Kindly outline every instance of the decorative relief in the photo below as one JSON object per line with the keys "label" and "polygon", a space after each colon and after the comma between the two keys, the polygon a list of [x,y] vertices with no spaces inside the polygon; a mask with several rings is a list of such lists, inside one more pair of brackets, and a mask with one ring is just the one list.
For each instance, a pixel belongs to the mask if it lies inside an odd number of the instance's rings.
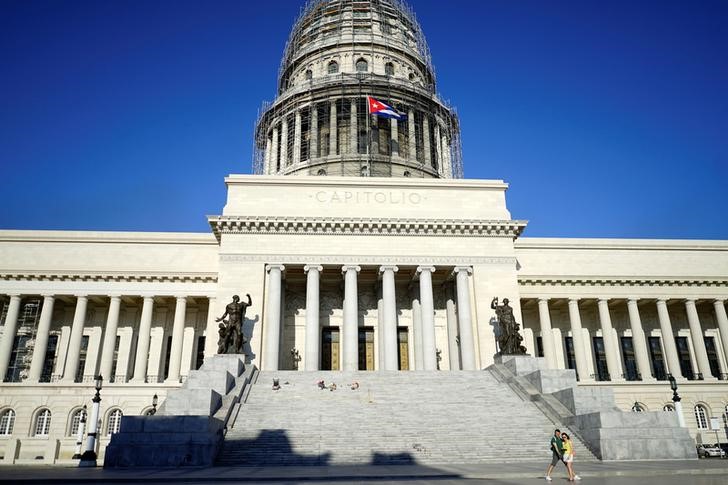
{"label": "decorative relief", "polygon": [[355,218],[303,217],[214,216],[207,219],[218,241],[222,234],[298,234],[319,235],[323,234],[370,235],[441,236],[468,237],[506,237],[517,238],[526,226],[526,221],[508,220],[456,220],[434,219]]}
{"label": "decorative relief", "polygon": [[0,273],[0,280],[29,281],[65,281],[78,282],[76,281],[91,282],[95,281],[102,282],[153,282],[157,283],[178,282],[217,282],[217,273],[179,274],[149,274],[121,273]]}
{"label": "decorative relief", "polygon": [[688,286],[692,287],[699,286],[704,287],[708,286],[723,287],[728,286],[728,279],[719,280],[717,279],[678,279],[636,278],[632,279],[628,278],[605,278],[601,279],[597,278],[545,278],[519,277],[518,280],[519,285],[524,286],[528,285],[535,286],[540,286],[544,285],[551,286]]}
{"label": "decorative relief", "polygon": [[339,264],[354,263],[360,265],[387,265],[391,264],[406,265],[423,265],[427,264],[449,266],[480,265],[516,265],[516,257],[470,257],[466,256],[440,257],[385,256],[343,255],[328,255],[324,256],[316,255],[262,254],[242,254],[220,253],[220,262],[241,263],[257,262],[268,263],[272,261],[283,264]]}

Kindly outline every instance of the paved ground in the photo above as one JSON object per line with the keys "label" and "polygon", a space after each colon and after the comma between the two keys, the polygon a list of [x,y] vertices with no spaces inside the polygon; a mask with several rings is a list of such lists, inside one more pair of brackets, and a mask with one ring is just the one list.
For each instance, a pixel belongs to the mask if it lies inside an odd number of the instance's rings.
{"label": "paved ground", "polygon": [[[202,469],[142,470],[127,470],[81,469],[73,467],[27,466],[4,466],[0,468],[0,484],[28,485],[43,484],[115,484],[136,483],[183,484],[238,483],[253,484],[288,483],[367,484],[482,483],[492,485],[546,483],[543,477],[546,463],[541,462],[509,464],[425,466],[421,465],[299,467],[218,467]],[[728,482],[728,460],[709,459],[688,461],[584,463],[575,467],[583,479],[581,483],[608,485],[636,484],[643,485],[671,484],[724,485]],[[553,484],[567,484],[565,469],[561,465],[553,474]]]}

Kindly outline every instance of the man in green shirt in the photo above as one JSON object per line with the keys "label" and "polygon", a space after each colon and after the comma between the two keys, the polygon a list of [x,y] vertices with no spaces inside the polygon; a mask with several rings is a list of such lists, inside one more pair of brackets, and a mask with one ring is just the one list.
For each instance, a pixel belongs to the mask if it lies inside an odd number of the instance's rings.
{"label": "man in green shirt", "polygon": [[563,444],[561,438],[561,433],[559,429],[556,429],[553,436],[550,441],[550,448],[552,452],[552,459],[547,469],[545,479],[548,481],[552,481],[551,474],[557,463],[562,460],[563,454]]}

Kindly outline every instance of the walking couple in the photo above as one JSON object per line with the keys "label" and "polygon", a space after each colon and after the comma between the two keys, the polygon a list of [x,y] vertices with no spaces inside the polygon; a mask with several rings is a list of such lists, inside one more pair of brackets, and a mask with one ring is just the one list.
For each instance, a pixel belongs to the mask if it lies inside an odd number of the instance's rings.
{"label": "walking couple", "polygon": [[568,434],[566,433],[561,433],[559,429],[556,429],[550,442],[550,446],[552,453],[552,459],[550,464],[547,469],[545,478],[548,482],[552,480],[551,473],[559,461],[563,461],[567,469],[569,476],[569,481],[581,480],[581,477],[575,474],[573,467],[574,455],[573,444]]}

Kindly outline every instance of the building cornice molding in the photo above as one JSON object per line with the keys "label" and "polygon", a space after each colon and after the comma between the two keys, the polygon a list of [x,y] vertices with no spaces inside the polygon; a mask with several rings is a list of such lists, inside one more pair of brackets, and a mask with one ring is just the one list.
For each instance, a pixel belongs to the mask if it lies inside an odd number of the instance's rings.
{"label": "building cornice molding", "polygon": [[220,262],[245,263],[267,263],[274,262],[284,264],[304,265],[309,264],[325,264],[329,265],[350,264],[373,266],[387,265],[412,266],[430,265],[435,266],[492,265],[516,265],[516,259],[512,257],[487,256],[483,257],[453,256],[444,257],[428,256],[370,255],[305,255],[283,254],[250,254],[220,253]]}
{"label": "building cornice molding", "polygon": [[599,277],[567,276],[533,277],[529,276],[518,276],[518,282],[519,286],[579,286],[587,287],[608,286],[644,286],[659,287],[666,286],[673,287],[677,286],[690,287],[728,287],[728,278],[716,278],[712,277],[698,278],[679,278],[657,277],[644,278],[632,277]]}
{"label": "building cornice molding", "polygon": [[62,272],[22,272],[0,273],[0,281],[45,281],[68,282],[133,282],[156,283],[217,283],[218,273],[153,273],[131,272]]}
{"label": "building cornice molding", "polygon": [[38,242],[61,243],[91,243],[98,244],[102,243],[121,244],[161,244],[208,245],[217,246],[217,241],[210,233],[173,233],[139,232],[85,231],[58,231],[36,230],[0,230],[0,242]]}
{"label": "building cornice molding", "polygon": [[471,237],[507,237],[515,239],[520,235],[526,226],[526,221],[514,220],[460,220],[426,219],[372,218],[305,217],[248,216],[209,216],[208,220],[215,236],[220,240],[222,234],[267,234],[290,235],[349,235],[426,236]]}
{"label": "building cornice molding", "polygon": [[636,250],[659,251],[673,250],[680,251],[690,250],[695,251],[728,251],[728,240],[722,240],[647,239],[583,238],[544,238],[522,237],[515,244],[516,251],[525,250],[606,250],[614,251],[621,250]]}

